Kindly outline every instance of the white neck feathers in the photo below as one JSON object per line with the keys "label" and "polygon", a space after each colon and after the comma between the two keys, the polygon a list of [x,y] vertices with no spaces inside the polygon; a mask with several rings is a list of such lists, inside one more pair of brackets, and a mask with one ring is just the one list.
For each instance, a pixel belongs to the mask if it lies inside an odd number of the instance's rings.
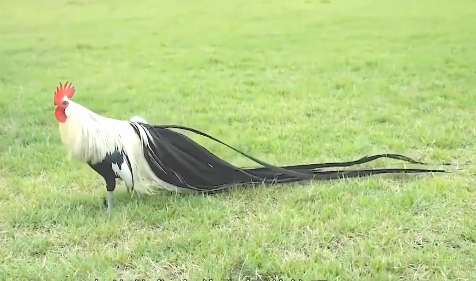
{"label": "white neck feathers", "polygon": [[125,122],[104,117],[97,114],[78,104],[71,101],[66,111],[68,118],[64,123],[59,122],[59,127],[62,141],[68,151],[70,157],[82,161],[94,164],[102,161],[108,152],[112,152],[117,149],[122,149],[122,144],[120,131]]}

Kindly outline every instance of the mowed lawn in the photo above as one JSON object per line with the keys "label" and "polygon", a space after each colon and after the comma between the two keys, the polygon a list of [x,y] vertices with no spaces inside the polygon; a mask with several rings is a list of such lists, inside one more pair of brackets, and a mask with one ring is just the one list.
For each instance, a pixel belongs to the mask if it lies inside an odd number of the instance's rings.
{"label": "mowed lawn", "polygon": [[[474,179],[476,156],[475,121],[476,113],[476,1],[451,1],[295,0],[107,1],[78,0],[2,1],[0,10],[0,280],[176,280],[315,279],[340,280],[476,280],[476,183]],[[400,153],[431,163],[469,164],[449,175],[383,177],[240,189],[214,196],[180,195],[164,192],[152,197],[129,198],[122,184],[116,194],[115,210],[109,216],[100,204],[106,192],[103,179],[85,164],[67,161],[53,112],[53,92],[59,81],[72,80],[76,87],[75,101],[104,116],[123,120],[138,114],[152,123],[186,125],[208,133],[264,161],[279,165],[331,161],[347,161],[369,154],[387,152]],[[250,166],[254,164],[219,144],[194,136],[197,141],[234,164]],[[396,166],[397,161],[377,161],[378,165]]]}

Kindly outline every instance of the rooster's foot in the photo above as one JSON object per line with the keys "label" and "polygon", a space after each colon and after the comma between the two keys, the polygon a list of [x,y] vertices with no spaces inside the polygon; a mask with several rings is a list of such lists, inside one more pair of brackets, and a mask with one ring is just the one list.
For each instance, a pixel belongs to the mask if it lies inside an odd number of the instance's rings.
{"label": "rooster's foot", "polygon": [[113,207],[114,198],[113,197],[113,193],[112,191],[108,191],[108,193],[107,197],[103,197],[103,207],[106,208],[107,206],[107,211],[110,212],[112,211]]}

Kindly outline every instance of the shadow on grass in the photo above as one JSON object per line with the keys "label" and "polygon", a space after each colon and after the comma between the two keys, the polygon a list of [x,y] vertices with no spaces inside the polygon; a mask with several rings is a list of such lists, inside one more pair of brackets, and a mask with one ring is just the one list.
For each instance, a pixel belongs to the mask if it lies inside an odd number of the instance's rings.
{"label": "shadow on grass", "polygon": [[[132,195],[124,191],[116,191],[114,195],[114,206],[112,212],[108,213],[104,203],[105,194],[68,194],[64,193],[50,194],[40,198],[34,204],[22,205],[18,203],[10,209],[4,217],[10,226],[14,228],[23,227],[36,229],[50,226],[77,227],[93,222],[97,224],[98,222],[115,220],[131,222],[153,226],[173,220],[183,220],[200,219],[204,220],[212,226],[222,223],[231,214],[238,216],[249,209],[243,202],[256,202],[255,197],[262,197],[266,204],[280,204],[280,199],[288,197],[289,189],[306,189],[306,186],[319,186],[325,182],[318,182],[309,183],[283,184],[265,185],[258,184],[230,188],[210,195],[192,193],[186,194],[165,191],[161,191],[153,195]],[[323,192],[330,192],[328,183],[325,190],[316,190],[306,196],[291,201],[300,204],[312,204],[320,200]],[[405,183],[428,175],[416,175],[386,175],[378,176]],[[358,181],[358,179],[337,181],[336,185],[343,189],[342,182]],[[192,219],[189,214],[195,214]],[[239,204],[232,204],[235,202],[242,202]]]}

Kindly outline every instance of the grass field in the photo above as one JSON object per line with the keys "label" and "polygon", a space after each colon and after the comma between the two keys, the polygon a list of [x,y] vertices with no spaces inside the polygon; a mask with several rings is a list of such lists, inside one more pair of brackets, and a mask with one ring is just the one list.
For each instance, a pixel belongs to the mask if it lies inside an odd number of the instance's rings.
{"label": "grass field", "polygon": [[[476,195],[473,164],[453,174],[410,177],[385,177],[237,190],[215,196],[179,195],[164,192],[150,198],[129,198],[122,186],[116,194],[115,210],[110,216],[99,206],[106,190],[102,179],[85,164],[67,161],[59,137],[58,126],[53,114],[53,92],[59,81],[72,80],[76,87],[75,101],[102,115],[123,120],[139,114],[153,124],[182,124],[210,133],[225,142],[270,163],[277,164],[351,160],[364,155],[385,152],[401,153],[428,162],[476,163],[475,115],[476,101],[476,1],[343,0],[247,1],[243,0],[159,1],[26,0],[0,1],[0,239],[0,280],[179,280],[301,279],[354,280],[476,280]],[[214,152],[239,166],[251,163],[213,142],[194,138]],[[395,161],[380,161],[380,165],[395,165]]]}

